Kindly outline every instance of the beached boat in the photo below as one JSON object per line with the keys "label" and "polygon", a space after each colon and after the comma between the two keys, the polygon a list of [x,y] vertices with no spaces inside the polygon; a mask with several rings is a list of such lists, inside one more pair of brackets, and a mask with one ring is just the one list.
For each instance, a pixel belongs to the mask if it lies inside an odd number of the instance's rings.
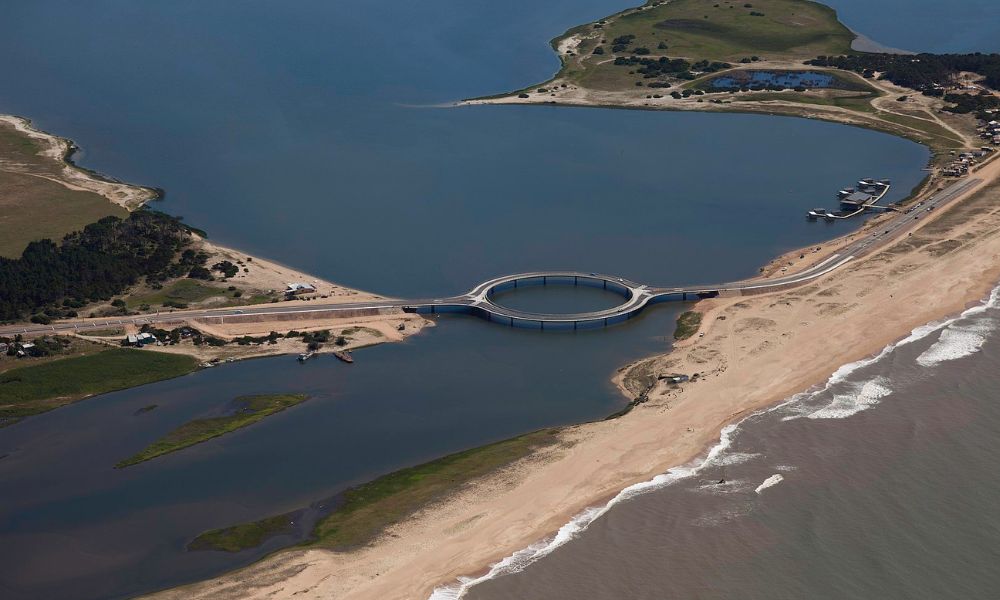
{"label": "beached boat", "polygon": [[343,350],[335,350],[332,354],[339,359],[347,363],[352,363],[355,361],[349,351]]}

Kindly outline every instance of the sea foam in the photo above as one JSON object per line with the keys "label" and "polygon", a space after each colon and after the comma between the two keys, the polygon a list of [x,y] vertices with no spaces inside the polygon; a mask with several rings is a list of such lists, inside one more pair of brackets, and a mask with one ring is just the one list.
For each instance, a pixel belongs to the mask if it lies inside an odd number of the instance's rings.
{"label": "sea foam", "polygon": [[977,353],[986,342],[988,334],[993,331],[995,327],[992,320],[983,318],[968,324],[954,324],[943,330],[938,341],[916,358],[917,363],[925,367],[931,367],[944,362],[959,359]]}
{"label": "sea foam", "polygon": [[780,474],[774,474],[766,479],[755,489],[755,493],[759,495],[764,490],[778,484],[784,480],[784,477]]}
{"label": "sea foam", "polygon": [[[998,286],[982,304],[964,311],[961,315],[943,321],[930,323],[913,329],[908,336],[884,348],[875,356],[846,364],[837,369],[824,384],[792,396],[775,406],[752,413],[737,423],[728,425],[721,430],[719,442],[711,448],[702,460],[685,466],[674,468],[649,480],[625,488],[605,505],[588,508],[576,515],[553,536],[520,550],[490,566],[487,573],[479,577],[459,577],[455,583],[435,588],[428,600],[459,600],[472,586],[503,575],[516,573],[578,536],[592,523],[618,503],[641,494],[668,486],[676,482],[692,477],[707,467],[715,466],[733,459],[726,454],[741,424],[750,419],[771,413],[793,410],[795,414],[782,418],[786,420],[804,417],[817,418],[841,418],[873,406],[891,392],[884,379],[878,378],[860,384],[849,406],[835,407],[837,400],[823,408],[802,411],[800,404],[844,381],[856,371],[879,361],[899,347],[918,341],[963,319],[1000,306],[1000,286]],[[768,478],[756,489],[758,493],[784,480],[783,475],[775,474]],[[737,464],[753,455],[744,455],[734,460]],[[779,470],[791,470],[790,466]]]}
{"label": "sea foam", "polygon": [[851,390],[847,393],[834,394],[833,400],[827,405],[804,416],[811,419],[838,419],[848,417],[877,405],[881,399],[892,393],[885,378],[879,377],[872,380],[850,386]]}

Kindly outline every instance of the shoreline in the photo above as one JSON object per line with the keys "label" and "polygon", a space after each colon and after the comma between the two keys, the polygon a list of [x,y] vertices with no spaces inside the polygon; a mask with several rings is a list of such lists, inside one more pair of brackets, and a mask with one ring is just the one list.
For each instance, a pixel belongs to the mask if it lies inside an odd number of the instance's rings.
{"label": "shoreline", "polygon": [[[671,388],[659,381],[650,391],[649,399],[618,419],[568,426],[560,434],[563,443],[462,489],[387,530],[370,546],[346,553],[317,549],[290,549],[211,580],[153,594],[153,598],[271,598],[318,590],[337,598],[424,598],[459,579],[483,574],[514,553],[543,543],[584,513],[606,503],[627,488],[702,457],[718,441],[720,429],[826,381],[840,366],[872,357],[917,327],[959,313],[983,298],[1000,278],[1000,211],[988,210],[988,218],[961,220],[962,216],[978,215],[1000,191],[1000,161],[994,160],[978,169],[984,181],[926,219],[915,232],[803,288],[756,296],[702,300],[697,308],[705,314],[699,332],[706,334],[677,343],[671,353],[647,358],[622,368],[613,378],[628,399],[635,393],[623,384],[638,364],[665,371],[692,364],[708,373],[696,383]],[[968,239],[960,252],[945,244],[960,233]],[[865,302],[832,302],[849,291]],[[928,300],[924,295],[930,281],[942,291]],[[864,230],[823,244],[827,250]],[[896,305],[915,307],[909,314],[893,310]],[[891,301],[893,294],[905,294],[909,302]],[[933,194],[937,187],[924,184],[923,195]],[[844,326],[844,314],[859,322]],[[663,444],[664,437],[676,437],[674,444]],[[781,316],[786,309],[798,314]]]}
{"label": "shoreline", "polygon": [[[0,121],[41,146],[39,156],[54,163],[60,171],[58,176],[18,170],[19,164],[12,165],[11,171],[41,177],[70,189],[93,192],[130,213],[166,196],[165,190],[122,181],[98,171],[77,165],[72,157],[81,149],[73,140],[36,128],[30,118],[17,115],[0,114]],[[308,282],[316,286],[316,297],[300,303],[305,305],[323,295],[333,303],[375,300],[385,296],[343,286],[301,271],[292,267],[233,248],[217,244],[195,233],[195,244],[208,253],[213,261],[229,260],[243,265],[246,259],[247,268],[233,277],[229,283],[239,284],[248,289],[279,289],[293,281]],[[376,330],[379,334],[349,343],[344,349],[353,349],[391,341],[401,341],[434,323],[419,316],[387,311],[381,314],[322,318],[280,320],[292,329],[303,331],[358,327]],[[243,346],[231,352],[185,346],[159,347],[148,351],[190,355],[203,360],[223,358],[228,361],[282,355],[293,355],[304,351],[304,346],[290,342],[256,347],[248,353]],[[247,335],[265,334],[279,324],[278,320],[247,324],[242,328],[232,321],[225,327],[194,319],[188,323],[195,328],[210,330],[213,335],[228,340]],[[93,338],[82,331],[71,335],[102,343],[117,342],[121,336],[110,339]],[[119,326],[129,332],[137,328],[133,325]],[[107,317],[108,321],[114,321],[116,317]]]}
{"label": "shoreline", "polygon": [[164,197],[165,191],[160,188],[151,187],[125,182],[94,170],[77,165],[73,158],[81,149],[74,141],[37,128],[30,118],[17,115],[0,114],[0,120],[12,126],[15,130],[32,139],[43,143],[42,156],[62,164],[66,179],[56,182],[72,189],[76,185],[78,189],[94,192],[104,197],[109,201],[131,212],[150,202]]}
{"label": "shoreline", "polygon": [[[383,584],[381,588],[377,586],[373,588],[369,587],[365,588],[364,585],[370,585],[363,582],[358,583],[360,586],[356,593],[356,597],[369,597],[373,598],[392,597],[410,597],[409,594],[397,596],[392,596],[392,594],[401,594],[407,591],[405,586],[406,580],[397,573],[397,582],[402,582],[394,588],[388,588]],[[573,448],[578,445],[581,446],[588,443],[588,440],[599,434],[592,434],[592,430],[597,428],[601,422],[589,423],[567,427],[567,435],[572,436],[579,435],[579,438],[573,438],[572,442],[567,442],[568,448],[561,448],[553,453],[564,452],[568,453],[577,452]],[[453,528],[446,529],[453,529],[454,535],[458,535],[472,528],[475,524],[483,522],[483,520],[489,520],[489,517],[485,517],[475,514],[462,520],[451,519],[456,522]],[[235,573],[241,574],[253,569],[262,562],[270,562],[283,559],[284,554],[291,554],[298,551],[291,550],[280,551],[263,559],[256,564],[249,567],[234,571],[222,577],[232,576],[236,577]],[[375,555],[371,563],[365,563],[362,567],[372,567],[373,564],[375,568],[368,570],[363,574],[367,575],[374,572],[373,580],[381,576],[379,574],[382,570],[382,566],[386,563]],[[726,310],[733,307],[737,302],[731,302],[727,304],[723,302],[707,303],[708,310],[716,310],[716,316],[720,315]],[[428,577],[424,574],[429,572],[434,573],[434,568],[430,569],[425,569],[420,571],[416,571],[416,580],[422,579],[422,589],[426,589],[429,584]],[[307,585],[301,586],[299,591],[310,591],[319,589],[319,586],[324,585],[325,578],[321,578],[317,581],[313,582],[307,582]],[[747,413],[754,411],[750,408],[745,408],[728,416],[730,422],[733,420],[746,418]],[[343,571],[346,579],[355,579],[364,578],[352,572],[357,563],[351,563],[348,558],[348,571]],[[308,566],[304,566],[301,571],[293,572],[296,569],[285,569],[283,573],[290,575],[289,579],[299,576],[300,573],[304,573],[308,570],[313,575],[313,571]],[[635,365],[627,365],[614,376],[616,380],[620,375],[623,383],[627,375],[628,371]],[[690,340],[691,343],[684,345],[677,344],[682,349],[695,347],[699,344],[696,336]],[[511,510],[499,516],[504,516],[514,520],[516,524],[523,524]],[[642,110],[657,110],[657,108],[636,106],[634,107],[626,107],[611,105],[607,105],[607,107],[620,108],[632,108]],[[778,112],[772,113],[763,110],[759,111],[748,111],[751,112],[759,112],[765,114],[771,114],[789,116],[798,116],[802,119],[802,115],[789,115],[785,113]],[[689,450],[696,444],[693,440],[698,436],[691,436],[692,440],[688,440],[687,445],[683,447]],[[706,441],[698,452],[701,453],[705,452],[704,447],[709,445],[714,438],[706,437]],[[615,497],[622,493],[621,488],[616,491],[608,492],[606,497],[610,498]],[[451,555],[453,557],[461,556],[464,561],[468,555],[467,553],[454,551]],[[522,534],[521,537],[526,538],[536,533],[543,528],[536,527],[528,534]],[[632,411],[634,413],[642,413],[645,417],[644,410],[648,407],[643,406],[635,406],[636,410]],[[795,291],[787,294],[769,294],[765,298],[772,298],[785,295],[794,295]],[[558,520],[558,516],[554,517],[550,516],[544,523],[551,523]],[[711,332],[711,329],[705,329],[712,324],[707,325],[703,324],[700,330],[707,333]],[[72,164],[70,159],[72,155],[72,151],[63,158],[67,163]],[[328,557],[323,556],[316,558],[317,562],[309,564],[319,564]],[[567,494],[567,498],[574,498],[579,490],[573,487],[574,494]],[[676,352],[672,352],[664,357],[670,360],[677,355]],[[509,538],[502,541],[508,547],[514,544]],[[606,490],[611,488],[616,484],[611,483],[607,483],[603,486]],[[418,515],[417,519],[424,518],[433,520],[437,517],[431,516],[422,517]],[[636,415],[634,414],[623,416],[623,420],[627,418],[630,419]],[[549,456],[552,461],[560,461],[559,457]],[[600,105],[594,105],[580,104],[575,106],[587,107]],[[658,408],[663,405],[652,404],[649,408]],[[700,454],[694,454],[689,460],[695,460]],[[633,470],[637,472],[647,466],[640,466]],[[72,165],[78,170],[86,172],[86,169]],[[615,440],[610,438],[605,443],[613,444]],[[654,360],[658,357],[649,357],[641,362],[648,360]],[[425,510],[430,511],[437,510],[437,507],[432,507]],[[297,579],[293,585],[297,585],[303,582]],[[561,515],[565,514],[568,508],[557,514]],[[826,281],[830,278],[824,277],[820,284]],[[620,385],[619,389],[625,393],[624,387]],[[575,518],[574,514],[570,514],[569,519]],[[711,430],[713,426],[709,425],[705,428]],[[676,459],[675,458],[665,459],[669,462]],[[566,106],[568,105],[560,102],[559,106]],[[480,559],[482,555],[481,546],[477,546],[480,548]],[[831,245],[829,242],[824,244],[824,247]],[[292,594],[291,589],[284,593]],[[731,112],[749,112],[736,110]],[[839,123],[846,124],[841,121],[832,120]],[[544,467],[547,463],[536,466]],[[354,591],[345,592],[349,594],[355,593]],[[670,410],[671,406],[667,406],[666,410]],[[835,239],[842,240],[845,236]],[[775,261],[780,260],[781,256],[775,259]],[[527,466],[533,467],[537,465],[532,464]],[[864,125],[856,124],[854,125],[864,127]],[[535,484],[539,483],[536,477]],[[595,454],[591,454],[590,457],[596,456]],[[866,261],[870,259],[872,257],[867,257]],[[672,399],[678,399],[675,395]],[[700,427],[698,433],[702,433]],[[648,473],[644,476],[648,479]],[[242,594],[237,597],[245,597]],[[698,306],[703,306],[700,302]],[[463,515],[468,515],[468,513],[463,513]],[[277,585],[282,585],[280,581]],[[66,140],[69,144],[73,143]],[[714,428],[717,432],[718,427]],[[414,573],[411,569],[410,574]],[[634,427],[632,424],[628,427]],[[617,436],[621,438],[626,436]],[[309,553],[314,551],[305,551]],[[550,533],[553,529],[548,530]],[[315,551],[318,552],[326,552],[324,551]],[[563,482],[567,485],[571,484]],[[535,540],[539,539],[535,536]],[[227,249],[236,252],[235,250]],[[383,594],[390,594],[388,595],[381,595]],[[505,473],[509,474],[506,470]],[[240,253],[246,256],[246,254]],[[766,400],[761,402],[767,402]],[[526,496],[529,498],[532,496]],[[359,552],[365,552],[363,550]],[[214,593],[213,591],[210,595]]]}

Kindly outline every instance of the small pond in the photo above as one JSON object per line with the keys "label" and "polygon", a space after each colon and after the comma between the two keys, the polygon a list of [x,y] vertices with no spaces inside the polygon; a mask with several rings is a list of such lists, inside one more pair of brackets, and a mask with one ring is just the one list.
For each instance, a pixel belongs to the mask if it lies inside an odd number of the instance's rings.
{"label": "small pond", "polygon": [[745,71],[738,71],[717,77],[709,82],[710,87],[714,89],[763,88],[771,87],[792,88],[800,87],[809,89],[838,87],[838,80],[831,74],[809,71],[766,71],[749,70]]}

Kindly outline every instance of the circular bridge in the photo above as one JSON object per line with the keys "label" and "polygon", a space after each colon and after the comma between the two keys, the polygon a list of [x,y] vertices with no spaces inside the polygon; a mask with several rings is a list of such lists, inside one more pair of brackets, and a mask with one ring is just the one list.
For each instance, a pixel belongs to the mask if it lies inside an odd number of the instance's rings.
{"label": "circular bridge", "polygon": [[[415,307],[417,312],[462,312],[475,314],[491,321],[510,326],[544,329],[576,329],[590,327],[602,327],[628,320],[643,309],[656,296],[648,286],[622,278],[608,275],[570,271],[545,271],[502,276],[482,283],[463,296],[435,301],[429,306]],[[610,308],[588,312],[548,314],[524,311],[500,305],[493,301],[494,294],[518,288],[539,285],[558,285],[585,286],[604,289],[622,295],[623,303]]]}

